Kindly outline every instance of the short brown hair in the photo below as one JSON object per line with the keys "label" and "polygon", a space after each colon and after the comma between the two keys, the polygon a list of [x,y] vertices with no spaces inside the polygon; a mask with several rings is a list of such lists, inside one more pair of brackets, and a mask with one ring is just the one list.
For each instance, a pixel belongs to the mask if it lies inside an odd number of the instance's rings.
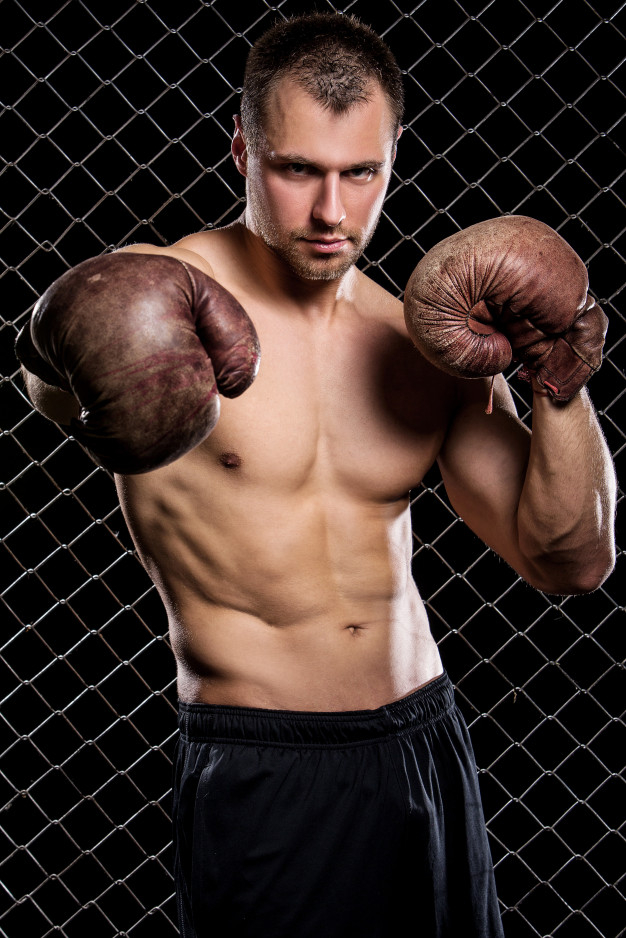
{"label": "short brown hair", "polygon": [[256,149],[260,139],[268,96],[275,85],[286,74],[291,75],[316,101],[339,115],[370,98],[372,80],[379,83],[389,102],[397,130],[403,116],[404,96],[401,73],[390,49],[371,28],[360,22],[356,17],[339,14],[307,14],[276,23],[253,45],[247,60],[241,104],[241,116],[244,135],[249,148]]}

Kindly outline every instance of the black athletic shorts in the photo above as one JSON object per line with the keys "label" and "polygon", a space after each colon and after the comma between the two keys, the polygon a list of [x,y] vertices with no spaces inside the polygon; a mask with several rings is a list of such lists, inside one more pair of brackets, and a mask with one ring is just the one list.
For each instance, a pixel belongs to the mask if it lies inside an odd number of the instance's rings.
{"label": "black athletic shorts", "polygon": [[174,808],[175,868],[181,938],[313,938],[503,938],[472,749],[464,720],[456,707],[451,683],[445,674],[408,697],[375,710],[324,713],[257,709],[184,703],[180,705],[180,730],[175,763]]}

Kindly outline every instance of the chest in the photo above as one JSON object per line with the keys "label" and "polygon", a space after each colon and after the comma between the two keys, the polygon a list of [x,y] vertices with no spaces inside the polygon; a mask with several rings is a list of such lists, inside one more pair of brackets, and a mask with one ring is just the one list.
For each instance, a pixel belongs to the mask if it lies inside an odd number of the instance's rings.
{"label": "chest", "polygon": [[423,361],[408,339],[386,324],[315,324],[290,320],[287,316],[269,316],[256,321],[263,354],[258,375],[250,389],[234,401],[222,398],[219,424],[204,445],[207,455],[251,481],[271,482],[282,490],[325,482],[351,489],[355,494],[380,499],[399,497],[418,483],[435,458],[445,431],[450,402],[446,378]]}

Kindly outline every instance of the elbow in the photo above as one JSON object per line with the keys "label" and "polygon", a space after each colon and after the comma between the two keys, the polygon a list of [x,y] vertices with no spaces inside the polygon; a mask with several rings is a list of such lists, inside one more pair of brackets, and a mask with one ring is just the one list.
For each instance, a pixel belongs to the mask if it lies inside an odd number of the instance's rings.
{"label": "elbow", "polygon": [[590,523],[582,523],[573,517],[569,525],[558,527],[554,524],[547,528],[535,524],[520,530],[518,545],[523,560],[524,572],[518,571],[530,584],[543,592],[556,595],[577,595],[590,593],[601,587],[614,569],[616,558],[613,515],[608,512],[597,512]]}
{"label": "elbow", "polygon": [[608,548],[590,551],[586,556],[566,559],[550,553],[529,562],[522,575],[531,586],[548,594],[561,595],[580,595],[590,593],[601,587],[615,567],[615,552],[611,544]]}
{"label": "elbow", "polygon": [[599,588],[603,585],[615,568],[616,558],[614,545],[610,545],[610,547],[594,560],[585,576],[581,577],[581,588],[576,591],[579,593],[589,593]]}
{"label": "elbow", "polygon": [[586,569],[574,574],[560,578],[556,577],[543,588],[544,592],[565,596],[589,594],[600,588],[607,579],[613,569],[613,565],[599,568]]}

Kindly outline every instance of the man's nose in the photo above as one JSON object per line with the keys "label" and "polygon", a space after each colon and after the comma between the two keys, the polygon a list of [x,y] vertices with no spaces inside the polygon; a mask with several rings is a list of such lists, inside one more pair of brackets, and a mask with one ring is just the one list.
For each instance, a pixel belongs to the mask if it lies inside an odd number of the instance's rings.
{"label": "man's nose", "polygon": [[337,227],[347,216],[342,201],[340,179],[339,174],[328,174],[321,178],[318,194],[313,209],[313,217],[318,221],[331,228]]}

